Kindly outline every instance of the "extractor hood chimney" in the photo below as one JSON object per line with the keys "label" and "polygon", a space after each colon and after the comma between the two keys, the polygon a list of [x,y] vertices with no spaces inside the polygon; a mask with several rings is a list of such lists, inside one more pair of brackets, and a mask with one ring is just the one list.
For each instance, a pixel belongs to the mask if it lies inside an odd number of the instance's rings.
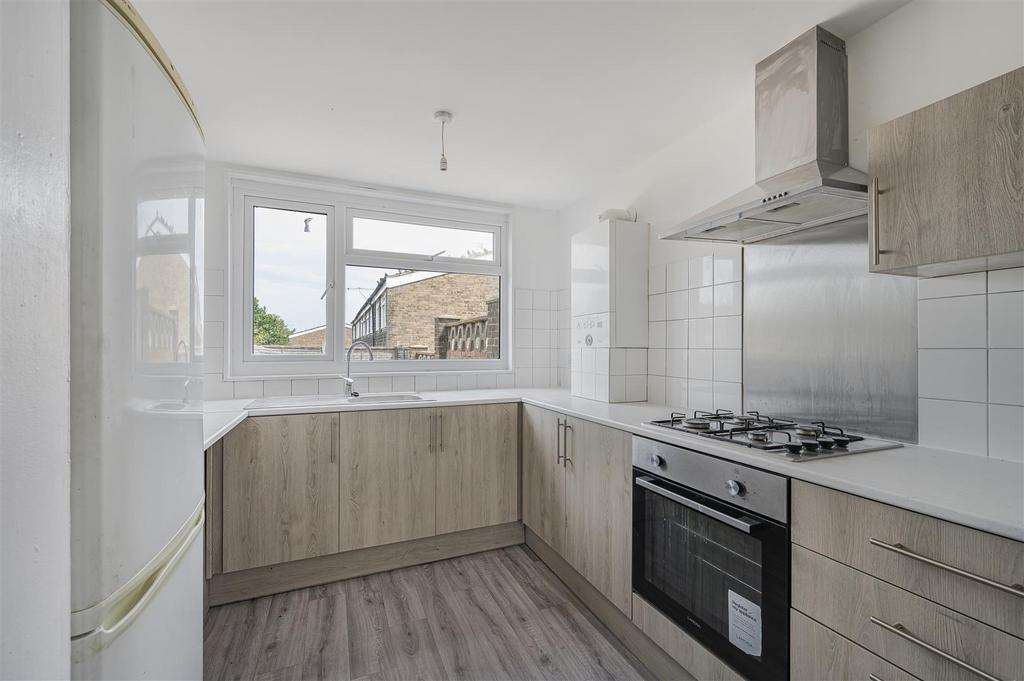
{"label": "extractor hood chimney", "polygon": [[755,86],[755,148],[756,184],[661,234],[660,238],[750,243],[867,214],[867,175],[849,167],[847,65],[845,42],[817,25],[756,65]]}

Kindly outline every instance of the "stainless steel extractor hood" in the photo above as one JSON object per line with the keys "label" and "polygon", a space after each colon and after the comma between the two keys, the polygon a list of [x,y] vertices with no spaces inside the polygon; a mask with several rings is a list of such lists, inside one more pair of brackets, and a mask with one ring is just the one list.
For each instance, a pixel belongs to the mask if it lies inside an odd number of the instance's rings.
{"label": "stainless steel extractor hood", "polygon": [[663,238],[750,243],[867,214],[867,174],[849,167],[847,65],[845,42],[817,25],[756,65],[755,84],[755,148],[756,184],[659,235]]}

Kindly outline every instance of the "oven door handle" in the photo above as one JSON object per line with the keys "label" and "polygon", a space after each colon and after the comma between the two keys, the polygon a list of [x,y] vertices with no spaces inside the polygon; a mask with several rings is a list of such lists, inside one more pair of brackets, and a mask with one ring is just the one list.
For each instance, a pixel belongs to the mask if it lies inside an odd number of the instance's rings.
{"label": "oven door handle", "polygon": [[745,516],[738,517],[710,507],[690,498],[666,489],[656,484],[652,478],[646,477],[639,477],[634,480],[636,484],[654,493],[728,525],[749,534],[763,523]]}

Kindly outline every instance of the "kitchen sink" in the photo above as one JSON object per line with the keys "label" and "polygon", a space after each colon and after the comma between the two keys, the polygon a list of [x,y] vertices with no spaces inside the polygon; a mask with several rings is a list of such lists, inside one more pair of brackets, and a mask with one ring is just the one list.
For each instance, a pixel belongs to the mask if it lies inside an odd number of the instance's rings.
{"label": "kitchen sink", "polygon": [[421,395],[414,393],[379,393],[377,394],[365,394],[347,398],[347,402],[353,404],[403,403],[404,402],[429,401],[424,399]]}
{"label": "kitchen sink", "polygon": [[308,407],[319,407],[335,405],[382,404],[394,404],[427,401],[431,401],[415,393],[371,393],[355,396],[346,396],[341,394],[277,397],[258,399],[247,405],[246,409],[266,409]]}

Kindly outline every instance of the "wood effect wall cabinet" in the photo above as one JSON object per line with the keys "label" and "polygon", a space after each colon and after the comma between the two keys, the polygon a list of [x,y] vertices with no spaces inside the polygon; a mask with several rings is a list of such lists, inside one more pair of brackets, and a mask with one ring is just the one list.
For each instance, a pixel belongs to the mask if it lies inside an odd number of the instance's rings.
{"label": "wood effect wall cabinet", "polygon": [[566,473],[565,484],[566,525],[564,554],[569,563],[621,610],[629,616],[632,606],[631,562],[632,558],[632,468],[631,437],[629,433],[575,418],[569,418],[564,459]]}
{"label": "wood effect wall cabinet", "polygon": [[518,405],[514,403],[440,408],[435,410],[436,490],[436,532],[440,534],[516,521],[519,517],[518,496]]}
{"label": "wood effect wall cabinet", "polygon": [[523,418],[522,430],[523,444],[523,523],[559,554],[563,554],[565,546],[565,471],[561,459],[564,416],[556,412],[524,403],[522,410]]}
{"label": "wood effect wall cabinet", "polygon": [[338,414],[305,414],[299,415],[252,417],[246,420],[224,437],[222,455],[222,571],[228,572],[329,554],[338,551],[339,466],[336,453]]}
{"label": "wood effect wall cabinet", "polygon": [[435,409],[411,408],[340,413],[339,461],[340,465],[339,552],[431,536],[436,532],[435,511],[436,458],[433,444]]}
{"label": "wood effect wall cabinet", "polygon": [[1024,68],[1020,68],[868,131],[868,171],[873,181],[869,198],[870,269],[874,272],[929,276],[1024,265]]}

